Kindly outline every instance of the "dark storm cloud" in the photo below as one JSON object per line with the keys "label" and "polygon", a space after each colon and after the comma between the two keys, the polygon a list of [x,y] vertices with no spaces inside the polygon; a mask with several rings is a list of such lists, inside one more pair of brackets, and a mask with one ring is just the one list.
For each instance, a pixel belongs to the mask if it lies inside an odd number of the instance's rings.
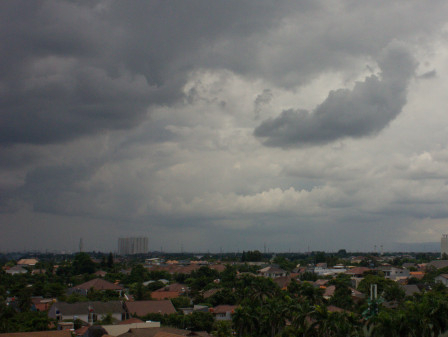
{"label": "dark storm cloud", "polygon": [[371,75],[362,82],[357,82],[352,90],[342,89],[331,91],[326,100],[322,103],[312,112],[304,110],[284,110],[279,117],[262,122],[254,131],[255,136],[263,138],[264,145],[286,147],[328,143],[341,138],[348,137],[357,138],[377,133],[399,114],[406,102],[406,94],[409,81],[413,75],[417,64],[408,51],[399,45],[393,45],[386,50],[379,62],[381,76]]}
{"label": "dark storm cloud", "polygon": [[181,97],[181,89],[188,73],[200,60],[198,53],[201,48],[226,35],[244,36],[250,34],[259,27],[268,27],[281,13],[280,6],[275,6],[269,2],[245,4],[236,1],[231,3],[181,2],[142,1],[126,2],[101,2],[5,1],[0,4],[0,38],[1,42],[0,57],[0,113],[2,120],[0,127],[0,144],[25,143],[54,143],[109,129],[125,129],[133,126],[141,120],[148,108],[156,104],[171,104]]}
{"label": "dark storm cloud", "polygon": [[[374,54],[388,43],[394,35],[405,38],[415,31],[428,31],[437,25],[443,15],[441,10],[431,10],[431,21],[418,25],[411,19],[406,24],[388,19],[399,11],[408,17],[414,16],[415,4],[387,9],[387,15],[371,18],[366,24],[374,27],[356,36],[352,33],[366,13],[370,13],[373,5],[330,6],[324,2],[255,1],[251,2],[232,1],[220,2],[196,1],[182,2],[160,1],[92,1],[84,2],[40,1],[2,1],[0,5],[0,110],[0,144],[29,143],[55,143],[106,130],[126,129],[135,126],[152,106],[176,102],[182,95],[182,89],[190,72],[198,68],[225,69],[254,78],[261,78],[281,86],[294,87],[304,84],[315,74],[325,70],[347,67],[359,56]],[[345,7],[360,15],[346,15]]]}

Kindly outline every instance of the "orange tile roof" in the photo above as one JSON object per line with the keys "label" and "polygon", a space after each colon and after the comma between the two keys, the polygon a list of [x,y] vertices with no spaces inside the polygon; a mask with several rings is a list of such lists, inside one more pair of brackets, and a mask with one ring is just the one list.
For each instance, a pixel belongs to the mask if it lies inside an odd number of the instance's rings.
{"label": "orange tile roof", "polygon": [[180,296],[180,293],[176,291],[161,291],[159,292],[155,291],[151,293],[151,298],[155,300],[160,300],[167,299],[176,298]]}

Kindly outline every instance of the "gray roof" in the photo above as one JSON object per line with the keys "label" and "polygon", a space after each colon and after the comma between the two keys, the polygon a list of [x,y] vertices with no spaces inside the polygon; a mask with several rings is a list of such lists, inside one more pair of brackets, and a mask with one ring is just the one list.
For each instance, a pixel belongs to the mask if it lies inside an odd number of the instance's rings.
{"label": "gray roof", "polygon": [[429,262],[426,267],[428,268],[433,267],[437,269],[439,269],[443,268],[448,267],[448,260],[434,260],[430,262]]}
{"label": "gray roof", "polygon": [[54,303],[50,310],[50,311],[54,308],[58,309],[62,315],[68,316],[75,315],[81,315],[88,314],[89,308],[93,309],[95,313],[99,314],[116,313],[125,313],[123,306],[121,301],[111,301],[107,302],[93,301],[85,302],[70,303],[60,302]]}
{"label": "gray roof", "polygon": [[412,296],[417,293],[420,293],[420,290],[417,285],[413,284],[414,285],[404,285],[402,286],[405,292],[405,296]]}
{"label": "gray roof", "polygon": [[170,300],[147,300],[143,301],[126,301],[125,304],[128,310],[131,315],[135,314],[141,317],[151,313],[171,314],[176,312],[175,308]]}

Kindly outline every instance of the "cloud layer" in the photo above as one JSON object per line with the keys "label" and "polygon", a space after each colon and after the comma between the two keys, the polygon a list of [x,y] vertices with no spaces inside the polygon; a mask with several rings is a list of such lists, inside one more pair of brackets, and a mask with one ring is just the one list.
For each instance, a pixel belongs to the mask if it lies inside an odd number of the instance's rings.
{"label": "cloud layer", "polygon": [[1,249],[75,249],[82,236],[87,249],[115,250],[117,236],[149,235],[151,249],[180,250],[212,250],[222,246],[224,250],[262,249],[265,241],[271,250],[340,249],[365,249],[378,243],[392,250],[396,242],[437,241],[448,219],[447,191],[446,97],[448,69],[448,48],[446,37],[448,6],[444,1],[433,2],[431,7],[416,1],[379,2],[323,1],[304,2],[276,1],[177,2],[165,1],[96,1],[83,2],[43,1],[4,1],[0,3],[0,193]]}

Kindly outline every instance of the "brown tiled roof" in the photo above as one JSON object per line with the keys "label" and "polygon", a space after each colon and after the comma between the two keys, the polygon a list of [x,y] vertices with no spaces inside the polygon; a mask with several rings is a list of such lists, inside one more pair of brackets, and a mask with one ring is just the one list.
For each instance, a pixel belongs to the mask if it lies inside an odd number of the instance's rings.
{"label": "brown tiled roof", "polygon": [[283,277],[278,277],[273,279],[274,283],[276,283],[281,289],[285,289],[290,283],[292,279],[290,276],[281,276]]}
{"label": "brown tiled roof", "polygon": [[151,298],[155,300],[159,300],[176,298],[180,296],[179,292],[173,291],[166,291],[156,292],[156,291],[151,293]]}
{"label": "brown tiled roof", "polygon": [[333,285],[329,286],[325,289],[323,296],[326,297],[332,297],[334,294],[336,287]]}
{"label": "brown tiled roof", "polygon": [[157,301],[138,301],[128,302],[130,301],[125,302],[126,308],[127,306],[128,311],[131,315],[134,314],[141,317],[151,313],[171,314],[176,312],[174,307],[170,300],[161,300]]}
{"label": "brown tiled roof", "polygon": [[210,289],[206,291],[204,291],[202,295],[204,299],[206,299],[212,296],[218,292],[222,290],[219,289]]}
{"label": "brown tiled roof", "polygon": [[364,267],[354,267],[356,268],[352,268],[346,271],[345,274],[354,275],[361,275],[366,272],[371,270],[370,268]]}
{"label": "brown tiled roof", "polygon": [[120,325],[123,325],[137,323],[143,323],[145,322],[137,318],[130,318],[128,319],[117,323]]}
{"label": "brown tiled roof", "polygon": [[219,305],[215,307],[211,309],[211,311],[216,314],[223,314],[228,312],[233,313],[237,307],[236,305]]}
{"label": "brown tiled roof", "polygon": [[92,288],[96,290],[122,290],[124,289],[120,286],[107,281],[100,278],[96,278],[96,279],[91,280],[81,284],[73,287],[72,289],[79,289],[88,290]]}
{"label": "brown tiled roof", "polygon": [[29,332],[8,333],[1,333],[0,336],[9,337],[71,337],[71,335],[70,331],[66,330],[61,330],[59,331],[49,331]]}
{"label": "brown tiled roof", "polygon": [[226,266],[222,264],[216,264],[212,265],[207,266],[211,269],[215,270],[219,272],[223,272],[226,268]]}
{"label": "brown tiled roof", "polygon": [[131,328],[129,332],[118,336],[121,337],[150,337],[161,336],[156,334],[163,332],[171,334],[175,336],[186,336],[191,332],[187,330],[177,329],[175,328],[161,327],[159,328]]}
{"label": "brown tiled roof", "polygon": [[315,281],[314,284],[314,285],[319,287],[322,286],[326,285],[329,281],[330,280],[324,279],[319,279]]}

